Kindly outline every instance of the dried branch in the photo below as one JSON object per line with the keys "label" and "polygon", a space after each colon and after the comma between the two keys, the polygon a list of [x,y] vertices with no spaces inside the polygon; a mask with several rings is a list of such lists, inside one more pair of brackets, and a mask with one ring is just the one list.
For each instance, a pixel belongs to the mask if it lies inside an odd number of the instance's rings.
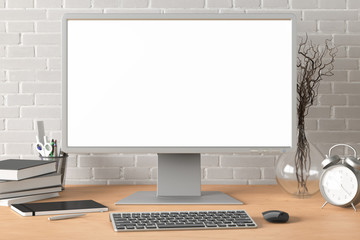
{"label": "dried branch", "polygon": [[316,98],[317,98],[320,81],[325,77],[333,75],[335,57],[337,52],[337,48],[331,46],[331,40],[326,40],[323,50],[320,46],[311,42],[306,34],[306,39],[301,39],[298,49],[297,66],[298,71],[297,76],[297,97],[298,103],[297,107],[298,123],[298,138],[297,149],[295,157],[296,176],[298,183],[298,194],[305,194],[308,192],[307,185],[308,173],[311,167],[310,146],[305,133],[305,117],[309,114],[309,109],[314,103]]}

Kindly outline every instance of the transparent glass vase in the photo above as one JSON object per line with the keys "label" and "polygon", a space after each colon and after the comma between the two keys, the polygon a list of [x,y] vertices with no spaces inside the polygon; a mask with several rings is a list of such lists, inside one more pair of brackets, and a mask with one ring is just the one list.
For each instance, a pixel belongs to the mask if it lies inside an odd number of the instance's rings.
{"label": "transparent glass vase", "polygon": [[325,158],[317,148],[313,144],[309,143],[310,149],[309,147],[310,153],[305,165],[295,161],[296,155],[296,149],[293,151],[283,153],[279,158],[276,165],[276,179],[279,185],[288,193],[295,197],[300,198],[307,198],[319,192],[319,181],[322,171],[321,161]]}

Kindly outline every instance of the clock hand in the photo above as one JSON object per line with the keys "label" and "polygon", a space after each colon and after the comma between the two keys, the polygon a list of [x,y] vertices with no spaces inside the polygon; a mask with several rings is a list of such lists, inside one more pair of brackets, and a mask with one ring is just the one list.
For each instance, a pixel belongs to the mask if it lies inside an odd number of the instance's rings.
{"label": "clock hand", "polygon": [[350,193],[344,188],[342,184],[340,184],[341,188],[350,196]]}

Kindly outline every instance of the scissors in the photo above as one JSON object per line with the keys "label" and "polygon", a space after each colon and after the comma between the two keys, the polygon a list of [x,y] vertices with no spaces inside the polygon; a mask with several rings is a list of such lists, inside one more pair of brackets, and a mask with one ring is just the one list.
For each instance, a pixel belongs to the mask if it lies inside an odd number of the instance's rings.
{"label": "scissors", "polygon": [[36,148],[37,152],[38,151],[42,157],[49,157],[49,156],[52,151],[52,147],[50,143],[46,141],[46,136],[44,136],[44,144],[42,144],[39,140],[38,136],[36,136],[37,143]]}

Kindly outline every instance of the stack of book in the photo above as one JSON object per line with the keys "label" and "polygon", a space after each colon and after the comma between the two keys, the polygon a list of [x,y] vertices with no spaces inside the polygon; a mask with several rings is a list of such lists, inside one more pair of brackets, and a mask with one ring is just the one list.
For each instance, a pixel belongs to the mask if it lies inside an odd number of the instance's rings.
{"label": "stack of book", "polygon": [[11,159],[0,161],[0,206],[9,206],[12,204],[18,204],[56,197],[58,197],[61,190],[61,175],[56,172],[56,161],[27,160]]}

